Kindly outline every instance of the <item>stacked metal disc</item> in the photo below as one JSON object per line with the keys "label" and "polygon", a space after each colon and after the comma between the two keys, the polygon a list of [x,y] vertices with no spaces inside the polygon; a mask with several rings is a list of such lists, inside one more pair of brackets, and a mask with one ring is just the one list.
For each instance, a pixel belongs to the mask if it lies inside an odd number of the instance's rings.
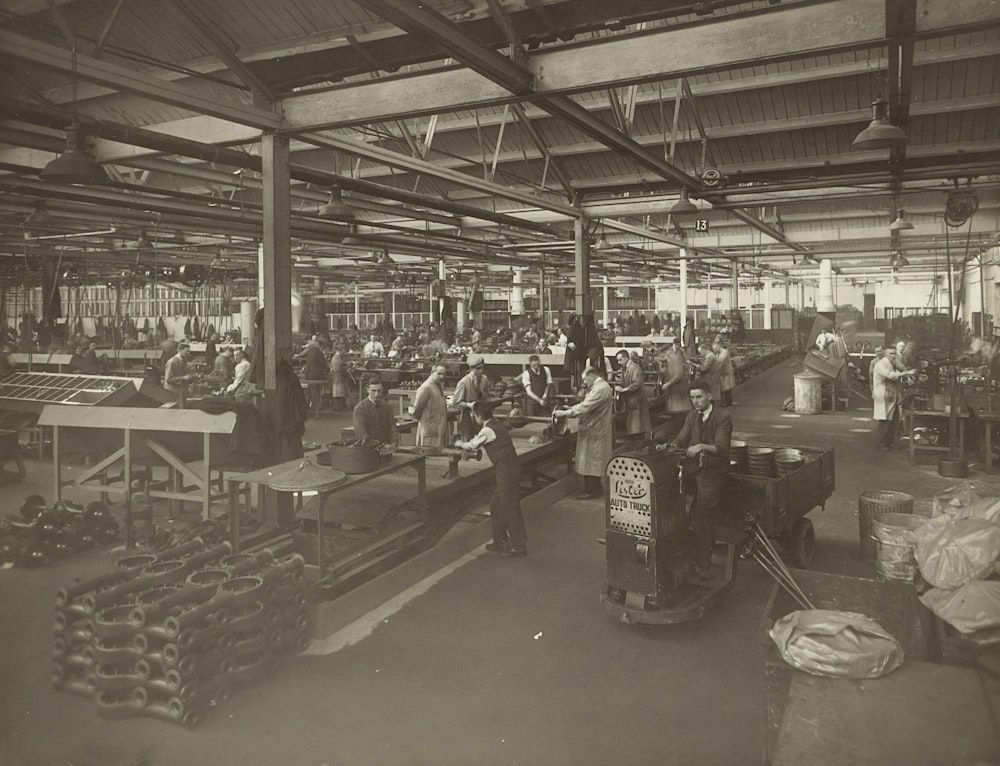
{"label": "stacked metal disc", "polygon": [[791,448],[783,448],[776,451],[775,456],[775,465],[778,475],[783,475],[796,470],[804,465],[805,459],[803,454],[800,450]]}
{"label": "stacked metal disc", "polygon": [[732,440],[730,446],[730,471],[734,473],[745,474],[748,469],[748,446],[746,442],[742,441]]}
{"label": "stacked metal disc", "polygon": [[775,458],[775,449],[763,447],[748,447],[748,467],[747,474],[751,476],[770,478],[777,476]]}

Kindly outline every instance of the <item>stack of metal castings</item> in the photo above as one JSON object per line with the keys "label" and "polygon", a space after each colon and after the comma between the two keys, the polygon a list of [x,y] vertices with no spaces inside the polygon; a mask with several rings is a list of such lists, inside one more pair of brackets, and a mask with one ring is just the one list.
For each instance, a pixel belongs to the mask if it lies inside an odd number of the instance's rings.
{"label": "stack of metal castings", "polygon": [[155,553],[132,555],[118,560],[115,569],[89,581],[75,583],[57,592],[52,685],[95,699],[100,717],[112,719],[134,716],[152,716],[193,728],[211,707],[227,702],[232,686],[259,678],[283,656],[301,651],[307,645],[303,559],[296,554],[277,559],[270,550],[233,556],[229,542],[209,546],[199,537]]}
{"label": "stack of metal castings", "polygon": [[62,502],[49,506],[40,495],[30,495],[22,504],[17,514],[9,513],[0,523],[0,566],[7,567],[17,564],[29,567],[39,566],[74,553],[91,549],[96,545],[109,545],[119,540],[120,532],[118,522],[102,502],[93,502],[84,507]]}

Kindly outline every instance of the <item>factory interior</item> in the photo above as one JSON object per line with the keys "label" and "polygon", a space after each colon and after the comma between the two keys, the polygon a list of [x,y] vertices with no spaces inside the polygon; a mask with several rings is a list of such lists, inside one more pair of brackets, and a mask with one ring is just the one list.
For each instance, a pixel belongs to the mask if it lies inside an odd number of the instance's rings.
{"label": "factory interior", "polygon": [[1000,764],[1000,188],[1000,5],[990,0],[313,0],[0,0],[0,557],[0,766],[373,765],[462,766]]}

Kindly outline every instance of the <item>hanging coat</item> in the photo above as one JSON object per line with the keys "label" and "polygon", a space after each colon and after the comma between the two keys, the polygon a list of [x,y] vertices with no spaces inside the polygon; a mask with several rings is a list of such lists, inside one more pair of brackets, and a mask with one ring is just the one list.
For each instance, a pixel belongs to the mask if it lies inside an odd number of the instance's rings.
{"label": "hanging coat", "polygon": [[661,386],[661,394],[663,384],[670,384],[665,394],[665,412],[669,414],[684,413],[688,412],[692,407],[689,396],[689,388],[688,371],[686,357],[682,349],[676,347],[667,351],[666,358],[661,366],[661,372],[663,379]]}
{"label": "hanging coat", "polygon": [[448,434],[447,413],[447,404],[445,395],[441,386],[432,379],[428,379],[418,388],[415,399],[413,416],[417,419],[418,423],[415,441],[417,446],[444,447]]}
{"label": "hanging coat", "polygon": [[649,433],[652,429],[649,407],[644,382],[644,374],[640,365],[636,362],[630,360],[622,374],[621,385],[625,399],[625,412],[626,418],[625,433],[631,435]]}
{"label": "hanging coat", "polygon": [[895,369],[892,362],[888,358],[884,357],[876,362],[872,370],[873,419],[878,421],[893,420],[901,398],[900,384],[899,380],[904,376],[902,372]]}
{"label": "hanging coat", "polygon": [[735,388],[736,382],[734,369],[731,355],[728,349],[721,347],[717,355],[720,372],[720,386],[722,391],[729,391]]}
{"label": "hanging coat", "polygon": [[587,393],[583,401],[568,409],[568,417],[579,417],[579,428],[577,436],[575,471],[581,475],[603,477],[612,455],[612,424],[614,397],[611,386],[602,378],[598,378]]}
{"label": "hanging coat", "polygon": [[714,402],[721,400],[721,380],[719,360],[713,352],[707,351],[700,364],[700,375],[708,385]]}
{"label": "hanging coat", "polygon": [[346,398],[349,394],[348,373],[347,375],[346,366],[339,351],[333,354],[330,363],[330,369],[332,376],[331,396],[335,398]]}
{"label": "hanging coat", "polygon": [[191,330],[192,336],[196,339],[201,339],[200,319],[196,316],[193,321],[191,325]]}
{"label": "hanging coat", "polygon": [[192,335],[192,326],[190,317],[186,319],[184,326],[184,337],[190,340]]}

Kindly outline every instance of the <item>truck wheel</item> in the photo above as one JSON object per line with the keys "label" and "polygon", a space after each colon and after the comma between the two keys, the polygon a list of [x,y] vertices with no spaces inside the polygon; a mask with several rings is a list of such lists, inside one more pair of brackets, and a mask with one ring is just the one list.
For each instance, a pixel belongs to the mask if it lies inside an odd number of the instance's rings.
{"label": "truck wheel", "polygon": [[782,535],[781,541],[788,557],[791,565],[797,568],[808,568],[812,560],[815,548],[815,533],[813,524],[808,518],[802,517],[795,522],[789,531]]}

